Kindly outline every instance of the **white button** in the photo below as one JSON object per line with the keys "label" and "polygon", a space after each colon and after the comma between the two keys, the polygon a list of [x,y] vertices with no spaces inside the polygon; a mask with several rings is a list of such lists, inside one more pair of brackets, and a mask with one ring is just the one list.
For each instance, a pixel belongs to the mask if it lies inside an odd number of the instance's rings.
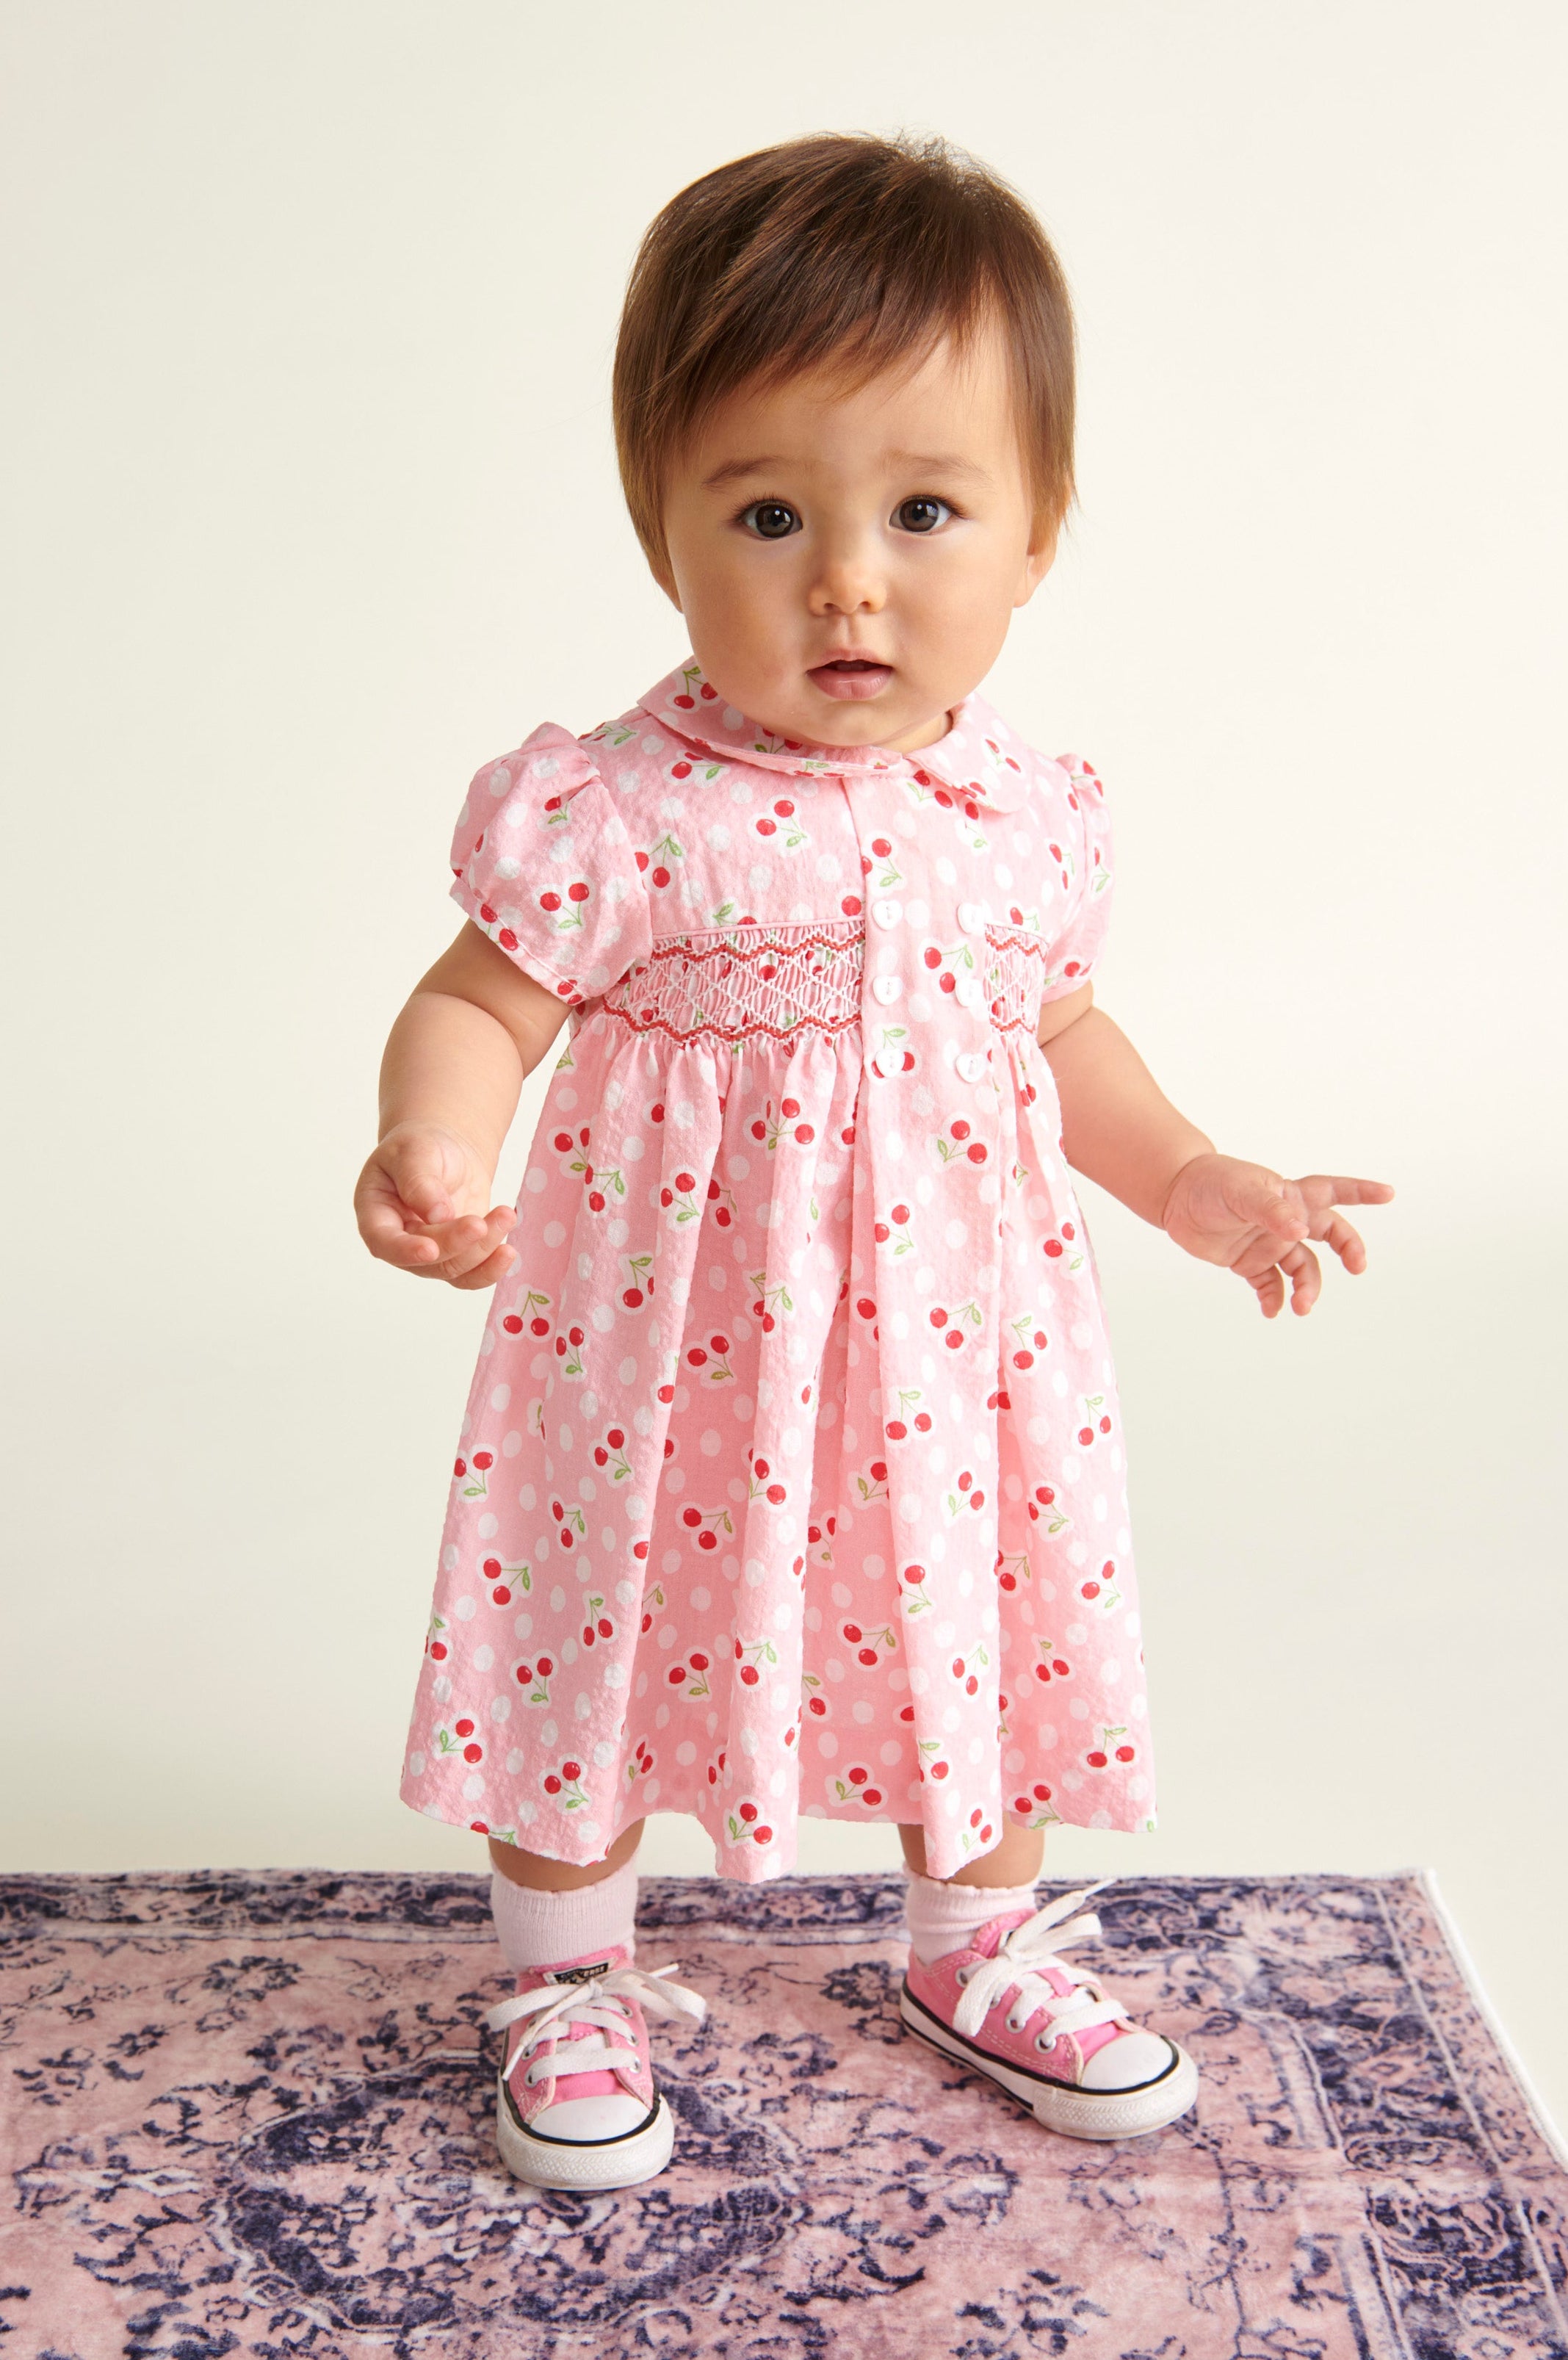
{"label": "white button", "polygon": [[960,925],[964,932],[974,934],[983,933],[986,921],[986,914],[983,906],[972,901],[965,901],[960,905],[957,914]]}
{"label": "white button", "polygon": [[901,978],[896,975],[878,975],[873,978],[872,988],[875,998],[883,1005],[889,1005],[900,996],[903,987]]}
{"label": "white button", "polygon": [[874,921],[880,928],[890,929],[899,923],[901,912],[900,905],[896,901],[883,900],[873,904],[871,913]]}
{"label": "white button", "polygon": [[955,996],[960,1004],[967,1008],[973,1008],[980,1002],[984,996],[983,986],[976,977],[970,975],[962,978],[955,986]]}
{"label": "white button", "polygon": [[960,1054],[956,1061],[957,1071],[964,1080],[973,1083],[980,1081],[986,1074],[988,1063],[986,1056],[981,1053],[970,1052]]}
{"label": "white button", "polygon": [[890,1049],[882,1049],[871,1059],[874,1069],[882,1078],[890,1078],[902,1070],[902,1053]]}

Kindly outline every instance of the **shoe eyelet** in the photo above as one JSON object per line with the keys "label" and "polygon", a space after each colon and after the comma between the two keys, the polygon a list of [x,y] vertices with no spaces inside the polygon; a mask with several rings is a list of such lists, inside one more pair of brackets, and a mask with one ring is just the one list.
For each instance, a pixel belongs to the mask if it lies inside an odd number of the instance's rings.
{"label": "shoe eyelet", "polygon": [[1033,2044],[1035,2049],[1043,2053],[1054,2045],[1054,2037],[1049,2038],[1043,2033],[1036,2036]]}
{"label": "shoe eyelet", "polygon": [[956,1970],[955,1980],[960,1986],[966,1986],[971,1979],[973,1969],[966,1967]]}

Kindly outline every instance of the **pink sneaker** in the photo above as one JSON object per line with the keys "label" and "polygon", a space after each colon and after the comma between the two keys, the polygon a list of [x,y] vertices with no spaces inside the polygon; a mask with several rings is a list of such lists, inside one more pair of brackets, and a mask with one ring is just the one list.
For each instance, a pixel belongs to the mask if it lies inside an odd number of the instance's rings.
{"label": "pink sneaker", "polygon": [[1100,1935],[1098,1917],[1069,1915],[1099,1886],[1070,1894],[1034,1914],[1017,1912],[998,1917],[973,1936],[968,1945],[926,1966],[911,1953],[899,1999],[904,2025],[945,2054],[986,2075],[1029,2106],[1041,2125],[1077,2137],[1102,2141],[1137,2136],[1165,2125],[1192,2107],[1197,2092],[1198,2067],[1174,2041],[1136,2027],[1094,1978],[1064,1964],[1056,1954],[1066,1944]]}
{"label": "pink sneaker", "polygon": [[497,2141],[502,2159],[514,2175],[534,2186],[572,2190],[611,2190],[643,2182],[664,2169],[672,2151],[674,2121],[653,2080],[645,2013],[701,2022],[706,2008],[700,1995],[665,1980],[672,1967],[648,1973],[633,1964],[629,1950],[618,1944],[601,1954],[522,1973],[514,1995],[486,2013],[487,2027],[507,2032],[506,2050],[497,2079]]}

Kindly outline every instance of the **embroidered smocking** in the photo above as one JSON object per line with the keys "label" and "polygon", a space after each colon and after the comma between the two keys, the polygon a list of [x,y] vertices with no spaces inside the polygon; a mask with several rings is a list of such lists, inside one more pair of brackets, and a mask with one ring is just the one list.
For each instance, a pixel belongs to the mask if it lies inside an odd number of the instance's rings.
{"label": "embroidered smocking", "polygon": [[1033,1032],[1038,1028],[1046,967],[1045,946],[1037,934],[987,927],[985,936],[987,955],[985,981],[989,1013],[993,1028],[1004,1033],[1020,1030]]}
{"label": "embroidered smocking", "polygon": [[744,925],[658,936],[650,958],[636,967],[604,997],[604,1010],[638,1032],[656,1032],[681,1043],[705,1037],[735,1041],[759,1034],[781,1041],[807,1030],[835,1036],[860,1022],[864,925],[855,919],[783,926]]}

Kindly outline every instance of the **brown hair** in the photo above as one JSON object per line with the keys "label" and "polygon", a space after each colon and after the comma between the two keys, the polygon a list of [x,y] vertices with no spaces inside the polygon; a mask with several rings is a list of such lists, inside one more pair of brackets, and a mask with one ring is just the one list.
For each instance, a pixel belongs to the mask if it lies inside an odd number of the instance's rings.
{"label": "brown hair", "polygon": [[1074,324],[1060,261],[1032,212],[1001,179],[942,141],[822,134],[764,148],[708,172],[670,200],[646,232],[630,276],[614,366],[614,415],[622,483],[637,536],[651,560],[664,556],[661,503],[666,469],[716,405],[746,382],[774,382],[832,361],[856,385],[891,366],[915,366],[946,333],[963,348],[988,318],[999,321],[1008,346],[1020,438],[1040,514],[1059,524],[1073,498]]}

